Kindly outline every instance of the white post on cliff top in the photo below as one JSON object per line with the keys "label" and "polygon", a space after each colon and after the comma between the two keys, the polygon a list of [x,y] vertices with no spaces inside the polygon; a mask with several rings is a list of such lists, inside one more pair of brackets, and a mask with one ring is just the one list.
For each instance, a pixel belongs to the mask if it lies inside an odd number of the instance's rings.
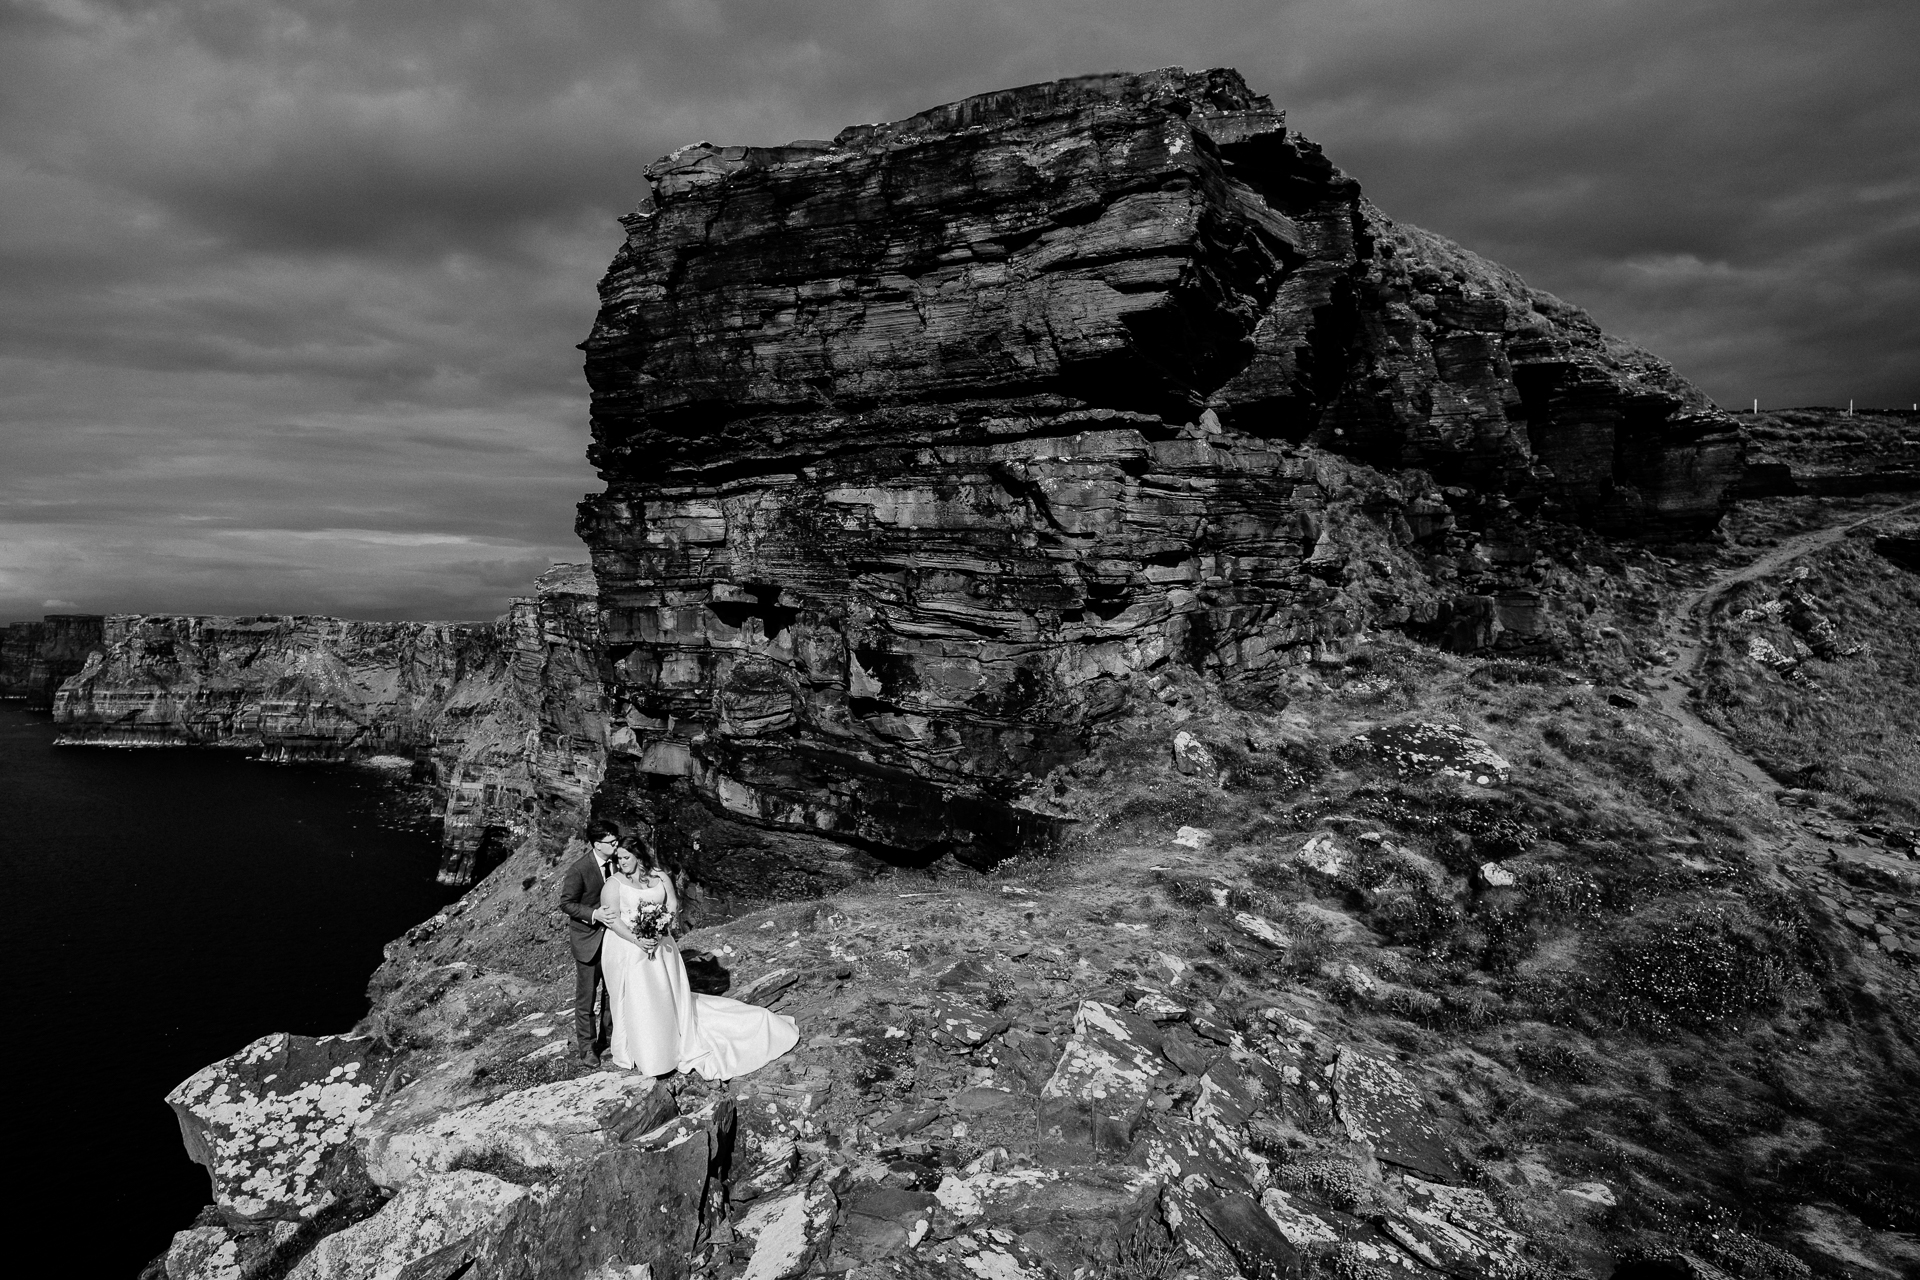
{"label": "white post on cliff top", "polygon": [[1756,397],[1753,401],[1753,409],[1752,411],[1756,416],[1758,412],[1758,402]]}

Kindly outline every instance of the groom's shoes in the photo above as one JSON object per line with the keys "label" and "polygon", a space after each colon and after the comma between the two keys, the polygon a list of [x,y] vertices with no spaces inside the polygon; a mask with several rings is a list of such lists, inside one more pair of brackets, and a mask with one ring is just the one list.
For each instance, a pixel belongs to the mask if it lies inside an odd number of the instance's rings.
{"label": "groom's shoes", "polygon": [[589,1067],[597,1069],[601,1064],[600,1054],[590,1047],[582,1047],[577,1048],[576,1055],[580,1062]]}

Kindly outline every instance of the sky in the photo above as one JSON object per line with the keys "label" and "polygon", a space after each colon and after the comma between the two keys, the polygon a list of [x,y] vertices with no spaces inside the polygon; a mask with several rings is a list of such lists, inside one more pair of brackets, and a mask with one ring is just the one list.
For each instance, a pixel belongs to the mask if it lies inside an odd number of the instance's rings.
{"label": "sky", "polygon": [[574,503],[600,486],[585,461],[588,409],[580,356],[602,275],[651,160],[687,142],[777,144],[1003,87],[1105,70],[1235,65],[1388,212],[1505,263],[1673,363],[1726,407],[1920,401],[1920,5],[1911,0],[1005,0],[0,0],[0,622],[55,612],[307,612],[371,618],[490,618],[552,561],[586,558],[571,530]]}

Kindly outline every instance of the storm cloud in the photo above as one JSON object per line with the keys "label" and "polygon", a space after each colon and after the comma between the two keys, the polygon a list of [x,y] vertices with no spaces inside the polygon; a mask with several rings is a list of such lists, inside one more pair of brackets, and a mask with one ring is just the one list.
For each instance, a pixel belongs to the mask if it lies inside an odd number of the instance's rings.
{"label": "storm cloud", "polygon": [[585,461],[587,403],[577,350],[646,162],[688,141],[779,143],[1001,87],[1112,68],[1237,66],[1388,211],[1504,262],[1673,362],[1724,404],[1906,404],[1920,397],[1920,91],[1911,70],[1920,12],[1909,0],[1303,0],[1268,3],[486,0],[5,0],[0,5],[0,620],[55,610],[304,611],[375,617],[489,617],[552,559],[580,558],[571,506],[596,483]]}

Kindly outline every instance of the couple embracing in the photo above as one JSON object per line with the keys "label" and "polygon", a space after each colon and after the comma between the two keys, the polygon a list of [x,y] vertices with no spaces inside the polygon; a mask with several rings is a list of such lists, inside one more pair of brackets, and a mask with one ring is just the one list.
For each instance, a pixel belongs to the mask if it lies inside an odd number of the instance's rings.
{"label": "couple embracing", "polygon": [[[569,867],[562,881],[560,908],[569,918],[570,943],[576,964],[575,1050],[588,1065],[601,1066],[600,1045],[612,1066],[657,1077],[681,1071],[723,1080],[746,1074],[789,1051],[798,1040],[794,1019],[734,1000],[692,992],[673,932],[680,907],[671,880],[657,861],[650,841],[611,822],[595,822],[586,829],[587,852]],[[599,1017],[595,1016],[595,994],[601,995]]]}

